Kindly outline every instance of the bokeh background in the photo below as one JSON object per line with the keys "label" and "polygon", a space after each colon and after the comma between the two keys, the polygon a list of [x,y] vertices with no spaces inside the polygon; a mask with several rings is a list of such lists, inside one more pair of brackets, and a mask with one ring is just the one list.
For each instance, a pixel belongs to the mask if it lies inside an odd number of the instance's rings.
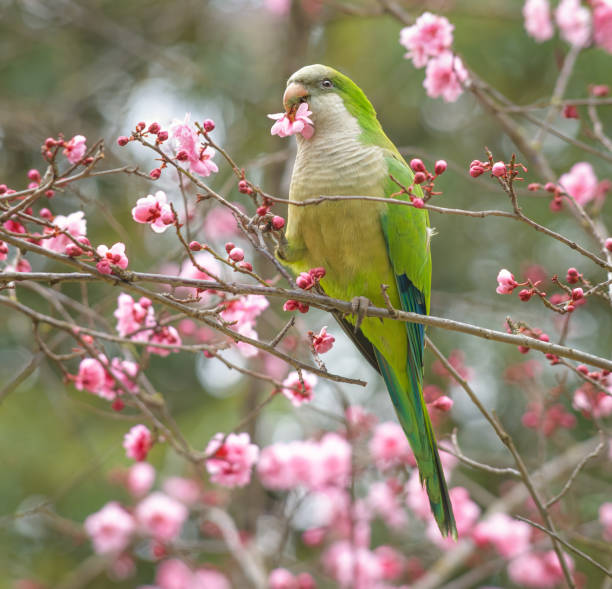
{"label": "bokeh background", "polygon": [[[189,112],[194,120],[215,119],[215,139],[270,193],[286,197],[294,142],[270,136],[268,113],[279,112],[286,78],[301,66],[316,62],[332,65],[354,79],[370,98],[389,137],[407,153],[425,160],[446,159],[450,167],[436,185],[444,193],[435,204],[475,209],[508,208],[509,202],[489,178],[471,179],[467,173],[470,160],[483,157],[485,144],[501,160],[518,150],[469,93],[452,104],[428,98],[422,86],[423,71],[413,69],[398,41],[401,25],[372,1],[294,2],[289,13],[279,9],[282,3],[241,0],[81,0],[0,0],[0,182],[15,188],[26,186],[28,168],[44,169],[39,147],[47,136],[84,134],[90,142],[105,139],[109,167],[136,163],[146,171],[156,166],[150,154],[137,146],[117,147],[116,136],[128,134],[138,121],[167,123]],[[34,517],[15,520],[12,516],[48,498],[60,516],[78,523],[109,500],[126,494],[113,480],[112,472],[128,466],[120,441],[131,422],[109,412],[106,403],[66,386],[56,369],[43,361],[19,387],[0,402],[0,587],[10,587],[14,578],[37,578],[55,587],[91,551],[86,542],[79,543],[62,533],[60,519],[55,530]],[[518,276],[534,263],[542,266],[549,277],[575,265],[592,280],[602,280],[602,273],[569,250],[522,225],[505,220],[432,215],[438,234],[433,241],[433,313],[501,330],[506,316],[522,319],[558,338],[560,324],[534,300],[528,304],[494,294],[497,271],[506,266]],[[558,39],[539,45],[524,33],[519,1],[397,2],[415,18],[426,9],[446,15],[455,26],[455,46],[468,67],[519,105],[549,97],[565,47]],[[164,394],[180,427],[194,446],[203,448],[214,432],[232,429],[266,389],[213,363],[184,354],[154,360],[148,374]],[[83,182],[52,199],[54,214],[86,209],[91,243],[128,242],[132,268],[148,272],[184,260],[170,233],[158,236],[131,221],[129,212],[136,199],[154,190],[151,181],[120,175]],[[474,387],[488,407],[495,408],[527,454],[539,437],[519,424],[527,401],[525,392],[503,379],[507,366],[525,359],[512,347],[432,329],[430,335],[446,353],[459,349],[472,375]],[[367,389],[342,386],[343,394],[386,419],[393,415],[383,387],[328,315],[315,311],[300,317],[292,336],[296,354],[309,358],[303,334],[328,324],[338,343],[325,360],[329,370],[369,380]],[[332,427],[334,422],[312,408],[296,411],[277,398],[250,429],[258,443],[300,438],[320,428]],[[460,391],[453,389],[452,421],[458,428],[463,451],[481,461],[504,464],[510,461],[491,431]],[[36,353],[27,320],[0,308],[0,388],[9,381]],[[569,344],[605,356],[612,350],[612,320],[603,303],[589,302],[570,325]],[[586,97],[587,84],[611,82],[611,56],[592,48],[580,55],[566,94],[570,97]],[[594,249],[594,245],[569,213],[551,213],[548,198],[520,191],[527,214]],[[559,176],[577,161],[591,161],[599,178],[612,177],[611,165],[548,136],[543,148]],[[561,385],[560,400],[568,406],[576,380],[532,354],[542,365],[541,392]],[[609,468],[591,479],[589,500],[575,505],[586,519],[596,518],[596,508],[609,490]],[[150,458],[163,475],[189,472],[172,451],[158,445]],[[256,483],[239,523],[254,532],[266,498]],[[228,167],[217,158],[221,169],[210,184],[234,200],[251,207],[238,192]],[[273,336],[287,318],[276,301],[258,323],[261,337]],[[337,388],[320,382],[314,408],[337,412],[341,406]],[[90,290],[91,304],[111,321],[116,293]],[[531,467],[563,447],[570,438],[563,435],[544,441],[539,454],[531,454]],[[569,136],[580,137],[583,121],[559,118],[553,123]],[[152,580],[152,567],[142,563],[135,577],[117,587],[132,587]],[[579,417],[573,440],[593,436],[592,422]],[[612,107],[599,109],[605,127],[612,125]],[[430,370],[427,381],[445,387],[447,382]],[[109,583],[102,575],[86,586],[103,588]],[[257,270],[271,275],[272,269],[256,258]],[[469,475],[495,493],[482,474]],[[163,178],[157,186],[176,192]],[[542,180],[529,171],[527,181]]]}

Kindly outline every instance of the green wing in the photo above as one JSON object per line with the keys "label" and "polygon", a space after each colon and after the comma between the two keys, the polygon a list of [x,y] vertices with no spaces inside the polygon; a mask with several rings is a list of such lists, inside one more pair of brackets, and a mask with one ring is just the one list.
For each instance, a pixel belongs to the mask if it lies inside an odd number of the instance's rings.
{"label": "green wing", "polygon": [[[425,484],[433,513],[442,533],[456,538],[457,533],[449,495],[430,419],[422,394],[423,376],[424,325],[406,323],[408,350],[405,366],[390,366],[378,351],[376,355],[400,421],[415,453],[421,479]],[[403,310],[423,314],[428,314],[430,303],[431,275],[430,237],[428,211],[409,207],[389,205],[381,217],[383,231]],[[413,173],[398,153],[390,153],[387,159],[388,172],[404,186],[411,185]],[[389,177],[385,192],[389,196],[400,189]]]}

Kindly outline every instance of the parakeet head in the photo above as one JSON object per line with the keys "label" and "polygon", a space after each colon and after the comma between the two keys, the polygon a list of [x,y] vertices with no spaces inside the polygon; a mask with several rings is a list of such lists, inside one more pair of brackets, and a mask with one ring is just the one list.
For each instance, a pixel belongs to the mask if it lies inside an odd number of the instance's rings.
{"label": "parakeet head", "polygon": [[323,132],[346,125],[349,118],[354,125],[355,121],[363,128],[377,123],[375,110],[363,92],[350,78],[330,67],[318,64],[302,67],[289,78],[283,98],[283,103],[288,113],[302,102],[307,102],[312,113],[316,133]]}

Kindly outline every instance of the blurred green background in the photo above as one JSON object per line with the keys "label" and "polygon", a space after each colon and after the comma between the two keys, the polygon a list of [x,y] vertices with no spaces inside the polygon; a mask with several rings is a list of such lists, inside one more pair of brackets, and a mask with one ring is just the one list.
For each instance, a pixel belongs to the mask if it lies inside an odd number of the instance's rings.
{"label": "blurred green background", "polygon": [[[483,159],[485,145],[504,161],[517,149],[469,93],[452,105],[426,97],[422,84],[424,70],[414,70],[398,41],[400,23],[377,10],[377,2],[310,2],[308,11],[297,1],[289,14],[275,14],[257,0],[173,0],[87,1],[0,0],[0,182],[17,189],[27,186],[27,169],[44,170],[39,147],[47,136],[84,134],[90,144],[101,137],[108,147],[105,167],[138,164],[146,171],[156,166],[149,152],[135,146],[117,147],[116,136],[129,134],[138,120],[166,125],[190,112],[193,120],[215,119],[215,139],[271,194],[287,196],[293,142],[270,136],[267,113],[279,112],[286,78],[302,65],[319,62],[338,68],[358,83],[375,106],[387,135],[410,156],[420,156],[429,164],[442,157],[451,165],[436,185],[444,193],[434,204],[475,209],[510,208],[506,198],[490,178],[471,179],[466,172],[471,159]],[[14,520],[11,516],[49,499],[60,516],[78,522],[110,500],[127,496],[108,476],[113,469],[128,467],[120,441],[133,421],[111,414],[106,403],[64,385],[56,368],[44,362],[13,392],[0,400],[0,585],[10,588],[12,578],[36,578],[54,587],[90,553],[90,547],[30,517]],[[604,274],[568,249],[522,225],[503,219],[482,220],[433,214],[433,313],[501,330],[506,316],[524,320],[559,338],[559,324],[534,300],[527,304],[494,294],[496,273],[504,266],[519,276],[531,264],[541,264],[550,277],[574,265],[590,279],[602,280]],[[557,39],[538,46],[523,30],[520,1],[448,2],[399,2],[414,18],[426,9],[446,15],[455,24],[455,47],[468,67],[519,105],[549,97],[566,47]],[[202,449],[213,434],[233,428],[265,388],[234,377],[214,364],[184,354],[154,359],[148,376],[164,395],[183,432],[193,445]],[[170,232],[160,237],[131,221],[129,212],[136,199],[159,188],[178,193],[164,178],[156,185],[142,178],[118,175],[99,180],[90,179],[54,197],[49,204],[55,214],[86,210],[92,244],[127,241],[132,270],[157,271],[161,263],[179,263],[183,260]],[[473,372],[473,383],[488,407],[495,407],[526,453],[538,435],[519,424],[527,400],[522,391],[501,378],[506,365],[525,360],[513,347],[432,329],[431,336],[446,353],[460,348]],[[339,343],[325,360],[330,371],[367,377],[371,382],[366,391],[344,386],[345,394],[370,408],[383,419],[393,415],[382,387],[328,316],[315,312],[299,317],[294,337],[327,324]],[[277,398],[252,430],[259,444],[299,437],[333,424],[308,409],[296,413]],[[28,321],[0,307],[0,387],[9,382],[36,352]],[[489,428],[457,389],[453,416],[464,451],[475,458],[500,464],[508,461]],[[568,343],[606,357],[612,347],[612,320],[603,303],[591,300],[571,321]],[[568,97],[585,97],[587,84],[612,82],[611,56],[592,48],[581,55],[567,91]],[[549,212],[548,199],[520,190],[525,213],[594,250],[594,246],[570,214]],[[612,177],[611,165],[548,136],[543,149],[559,176],[577,161],[591,161],[599,178]],[[561,400],[568,406],[577,381],[531,353],[543,365],[541,392],[562,382]],[[187,473],[186,466],[162,445],[152,451],[151,460],[163,475]],[[217,155],[220,173],[209,180],[214,188],[249,207],[231,179],[231,172]],[[262,337],[272,336],[286,320],[276,301],[257,324]],[[89,297],[111,323],[116,291],[90,289]],[[335,389],[322,383],[315,405],[338,410]],[[116,586],[132,587],[152,580],[152,567],[140,566],[136,577]],[[565,134],[581,138],[581,120],[554,120]],[[576,439],[593,436],[593,423],[579,417]],[[22,297],[42,310],[50,310],[36,295],[22,290]],[[569,443],[563,436],[549,440],[545,455]],[[597,501],[580,506],[585,518],[594,518]],[[605,127],[612,125],[612,108],[599,109]],[[79,286],[62,286],[63,292],[79,297]],[[102,576],[87,586],[104,588],[109,582]],[[256,267],[270,275],[271,269],[256,259]],[[495,495],[496,482],[481,481]],[[34,269],[53,268],[32,259]],[[307,347],[302,343],[297,352],[308,359]],[[433,374],[428,382],[445,383]],[[542,180],[530,172],[526,181]],[[606,487],[594,483],[596,494]],[[612,225],[609,205],[606,222]]]}

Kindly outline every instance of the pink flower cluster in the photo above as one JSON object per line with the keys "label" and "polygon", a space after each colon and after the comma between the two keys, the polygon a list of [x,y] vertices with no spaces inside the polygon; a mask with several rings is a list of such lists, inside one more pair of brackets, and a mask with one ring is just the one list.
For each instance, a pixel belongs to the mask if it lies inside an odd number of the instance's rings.
{"label": "pink flower cluster", "polygon": [[132,208],[132,217],[136,222],[150,225],[151,229],[157,233],[161,233],[174,223],[175,218],[170,206],[167,201],[167,195],[162,191],[157,191],[154,196],[150,194],[137,200],[136,206]]}
{"label": "pink flower cluster", "polygon": [[317,354],[322,354],[327,352],[331,350],[335,341],[335,337],[327,333],[327,326],[323,326],[318,334],[314,334],[313,332],[309,332],[308,334],[311,340],[311,343],[313,348]]}
{"label": "pink flower cluster", "polygon": [[111,264],[115,265],[122,269],[126,269],[128,265],[129,261],[125,253],[125,244],[120,242],[113,244],[110,249],[105,245],[101,245],[97,247],[96,252],[101,258],[96,265],[97,270],[104,274],[112,274],[112,269]]}
{"label": "pink flower cluster", "polygon": [[139,529],[144,535],[149,536],[161,542],[169,542],[176,539],[180,535],[182,527],[188,516],[188,509],[181,503],[161,492],[153,492],[140,502],[136,507],[134,511],[135,518]]}
{"label": "pink flower cluster", "polygon": [[474,528],[472,532],[472,537],[477,545],[483,547],[491,544],[495,549],[503,558],[510,559],[525,553],[530,549],[530,544],[532,528],[529,524],[512,518],[504,513],[495,513],[485,520],[478,523]]}
{"label": "pink flower cluster", "polygon": [[267,117],[276,121],[271,128],[271,135],[277,135],[280,137],[285,137],[296,134],[300,134],[306,139],[310,139],[314,133],[314,124],[310,117],[312,114],[306,102],[302,102],[296,109],[288,112],[272,114],[268,114]]}
{"label": "pink flower cluster", "polygon": [[155,581],[157,589],[232,589],[227,577],[220,572],[211,568],[200,568],[193,570],[186,564],[178,558],[173,558],[162,561],[157,568]]}
{"label": "pink flower cluster", "polygon": [[[229,326],[241,335],[249,337],[252,339],[258,339],[258,335],[255,329],[255,322],[257,317],[269,306],[269,302],[267,298],[261,295],[246,295],[224,303],[224,309],[219,315],[227,322],[234,324]],[[245,342],[238,341],[236,345],[239,351],[246,357],[252,357],[258,354],[258,348]]]}
{"label": "pink flower cluster", "polygon": [[451,49],[453,41],[453,27],[446,18],[427,12],[418,17],[414,25],[402,29],[400,33],[400,43],[408,50],[404,57],[412,60],[413,64],[416,68],[426,67],[425,79],[423,84],[428,95],[433,98],[441,97],[448,102],[455,102],[463,92],[462,85],[468,78],[468,73],[459,57],[455,56]]}
{"label": "pink flower cluster", "polygon": [[292,371],[285,379],[282,383],[283,387],[281,391],[292,403],[296,407],[308,402],[312,401],[314,394],[313,390],[318,380],[316,375],[302,371],[302,379],[297,371]]}
{"label": "pink flower cluster", "polygon": [[80,363],[78,373],[75,378],[75,385],[78,390],[85,390],[107,400],[114,401],[118,396],[123,394],[123,390],[117,381],[131,392],[135,392],[138,387],[134,380],[138,372],[138,366],[135,362],[114,358],[109,362],[105,355],[101,355],[97,358],[84,358]]}
{"label": "pink flower cluster", "polygon": [[[508,564],[508,574],[513,583],[520,587],[550,589],[563,582],[564,576],[561,566],[556,553],[552,550],[544,553],[538,552],[523,554],[517,557]],[[572,558],[568,555],[564,553],[564,558],[571,573],[575,567]]]}
{"label": "pink flower cluster", "polygon": [[568,412],[562,404],[557,403],[545,408],[540,402],[533,402],[529,404],[528,409],[522,417],[522,422],[525,427],[540,430],[546,436],[551,436],[559,427],[568,429],[576,426],[576,418],[573,414]]}
{"label": "pink flower cluster", "polygon": [[206,467],[211,477],[211,481],[227,487],[245,486],[250,482],[252,466],[257,462],[259,455],[259,448],[250,442],[249,433],[231,434],[225,436],[221,433],[217,433],[209,442],[206,449],[207,458]]}
{"label": "pink flower cluster", "polygon": [[84,527],[87,534],[92,540],[95,552],[100,554],[113,553],[118,553],[124,550],[129,544],[136,530],[136,522],[131,514],[130,514],[116,502],[110,502],[104,506],[101,510],[88,516],[84,523]]}
{"label": "pink flower cluster", "polygon": [[497,276],[497,281],[498,285],[495,291],[499,294],[512,294],[515,288],[520,285],[516,281],[513,274],[506,269],[501,269]]}
{"label": "pink flower cluster", "polygon": [[[595,0],[591,2],[592,12],[578,0],[561,0],[556,8],[554,16],[562,38],[570,44],[582,47],[588,46],[592,38],[595,44],[612,54],[612,0]],[[554,28],[551,17],[551,11],[549,0],[526,0],[523,9],[524,22],[527,33],[538,42],[546,41],[554,36]]]}
{"label": "pink flower cluster", "polygon": [[268,585],[269,589],[316,589],[316,583],[310,574],[306,573],[301,573],[296,576],[286,569],[282,568],[277,568],[272,570],[268,578]]}
{"label": "pink flower cluster", "polygon": [[376,465],[379,470],[384,471],[390,468],[408,464],[413,466],[416,465],[414,455],[410,447],[405,434],[401,426],[396,422],[384,422],[375,426],[369,445],[370,454]]}
{"label": "pink flower cluster", "polygon": [[172,139],[176,152],[176,158],[180,161],[187,161],[191,171],[201,176],[206,177],[218,171],[218,167],[212,160],[215,154],[215,150],[209,145],[205,145],[200,142],[199,131],[191,126],[190,121],[190,116],[188,113],[183,122],[175,121],[170,127],[169,132]]}
{"label": "pink flower cluster", "polygon": [[311,490],[316,490],[331,486],[345,486],[350,479],[351,467],[351,447],[345,438],[336,433],[327,433],[318,441],[313,440],[284,443],[277,443],[263,448],[257,467],[258,476],[265,487],[280,490],[287,490],[302,486]]}
{"label": "pink flower cluster", "polygon": [[[137,303],[129,294],[123,293],[118,296],[118,306],[113,315],[117,318],[117,330],[120,336],[129,338],[135,341],[141,341],[174,346],[182,344],[181,339],[176,329],[172,326],[159,326],[155,317],[154,310],[150,299],[142,296]],[[166,356],[170,353],[171,349],[152,346],[148,348],[149,352],[162,356]]]}
{"label": "pink flower cluster", "polygon": [[[85,245],[89,245],[89,241],[86,236],[87,230],[87,224],[83,211],[77,211],[66,216],[62,215],[58,215],[53,219],[52,224],[60,230],[64,231],[74,237],[77,242],[81,242]],[[75,247],[74,242],[64,234],[59,232],[47,226],[44,230],[44,235],[52,235],[52,237],[42,240],[42,247],[51,251],[71,255],[71,248]]]}

